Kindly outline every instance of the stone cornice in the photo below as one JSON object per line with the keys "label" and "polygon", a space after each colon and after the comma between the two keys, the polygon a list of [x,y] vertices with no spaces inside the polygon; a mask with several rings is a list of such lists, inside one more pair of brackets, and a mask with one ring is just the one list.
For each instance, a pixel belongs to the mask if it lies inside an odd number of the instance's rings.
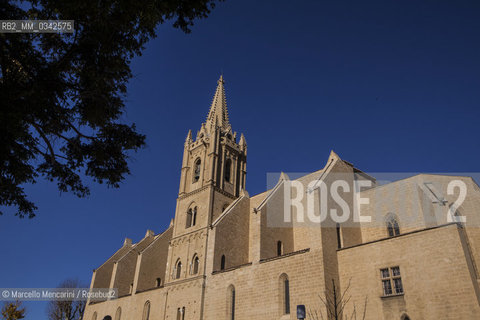
{"label": "stone cornice", "polygon": [[212,272],[212,275],[214,275],[231,271],[244,267],[252,265],[252,262],[248,262],[250,263],[247,263],[239,265],[224,269],[225,270],[216,270]]}
{"label": "stone cornice", "polygon": [[239,198],[235,196],[228,193],[216,186],[213,186],[214,190],[222,194],[223,195],[224,195],[231,198],[231,199],[235,199]]}
{"label": "stone cornice", "polygon": [[350,246],[337,249],[337,252],[354,248],[371,244],[379,242],[384,241],[392,240],[404,237],[405,236],[423,232],[440,228],[447,227],[454,225],[457,225],[458,228],[462,228],[461,224],[460,224],[456,222],[452,222],[450,223],[444,224],[436,226],[420,229],[400,234],[395,236],[378,239]]}
{"label": "stone cornice", "polygon": [[183,233],[183,234],[172,237],[169,242],[171,245],[176,239],[183,238],[184,238],[191,235],[198,233],[204,233],[202,232],[210,227],[207,226],[205,227],[204,227],[191,231],[187,233]]}
{"label": "stone cornice", "polygon": [[310,251],[310,248],[305,248],[307,249],[300,250],[293,252],[287,253],[282,255],[269,258],[260,259],[259,263],[263,263],[280,259],[289,257],[300,254],[306,253]]}
{"label": "stone cornice", "polygon": [[204,190],[213,185],[210,183],[206,185],[190,192],[184,194],[178,197],[177,199],[180,200],[187,198]]}

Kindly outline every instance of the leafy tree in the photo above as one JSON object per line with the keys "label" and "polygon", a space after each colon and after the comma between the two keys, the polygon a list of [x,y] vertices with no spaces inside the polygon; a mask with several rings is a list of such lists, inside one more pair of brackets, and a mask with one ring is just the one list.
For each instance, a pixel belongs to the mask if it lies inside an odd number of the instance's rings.
{"label": "leafy tree", "polygon": [[6,302],[1,310],[2,319],[7,320],[16,320],[25,318],[25,308],[21,308],[21,302],[17,301],[15,302]]}
{"label": "leafy tree", "polygon": [[[73,299],[64,301],[56,300],[52,300],[48,302],[47,309],[47,316],[49,320],[82,320],[86,304],[86,300],[79,300]],[[85,286],[81,286],[78,280],[74,279],[67,279],[60,284],[58,288],[85,288]]]}
{"label": "leafy tree", "polygon": [[155,37],[156,26],[170,20],[175,27],[188,34],[195,19],[207,17],[216,0],[33,0],[27,1],[5,0],[0,7],[0,16],[4,19],[54,19],[75,20],[75,33],[43,34],[38,33],[22,34],[0,34],[0,206],[13,206],[19,217],[34,217],[37,207],[28,199],[23,187],[27,183],[35,183],[40,176],[55,182],[61,192],[71,192],[80,197],[89,195],[89,189],[81,177],[82,173],[97,182],[116,188],[129,172],[128,164],[129,154],[145,146],[145,136],[137,132],[134,124],[126,124],[122,122],[128,80],[133,76],[129,64],[133,58],[142,54],[145,43]]}

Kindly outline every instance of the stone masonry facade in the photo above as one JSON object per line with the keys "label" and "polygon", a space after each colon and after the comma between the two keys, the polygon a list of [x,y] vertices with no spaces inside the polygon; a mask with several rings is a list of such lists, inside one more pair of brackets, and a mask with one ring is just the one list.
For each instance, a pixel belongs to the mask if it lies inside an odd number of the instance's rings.
{"label": "stone masonry facade", "polygon": [[[296,305],[304,305],[307,312],[306,319],[335,319],[329,313],[333,307],[321,301],[333,301],[333,289],[346,300],[338,319],[400,319],[480,319],[480,294],[478,265],[480,261],[480,189],[471,177],[422,174],[382,185],[333,152],[322,169],[297,179],[291,179],[283,172],[273,188],[251,197],[245,189],[247,146],[244,134],[238,135],[231,128],[226,102],[223,77],[220,77],[207,118],[194,138],[189,130],[185,144],[175,216],[168,229],[158,234],[148,230],[144,238],[134,244],[126,238],[123,246],[93,272],[91,288],[118,288],[118,298],[104,301],[88,301],[84,316],[85,320],[176,320],[297,319]],[[313,216],[320,216],[324,202],[328,210],[360,212],[362,217],[371,217],[371,221],[365,221],[354,213],[339,222],[328,215],[320,223],[306,222],[299,207],[312,208]],[[343,202],[331,193],[323,195],[310,187],[321,184],[327,187],[337,186],[339,176],[349,187],[360,181],[369,185],[362,189],[343,188]],[[451,192],[452,181],[467,191],[458,206],[460,187]],[[285,194],[299,200],[295,205],[286,201]],[[291,211],[290,219],[285,220],[287,210]],[[293,188],[292,182],[303,188]],[[466,221],[456,220],[461,215]]]}

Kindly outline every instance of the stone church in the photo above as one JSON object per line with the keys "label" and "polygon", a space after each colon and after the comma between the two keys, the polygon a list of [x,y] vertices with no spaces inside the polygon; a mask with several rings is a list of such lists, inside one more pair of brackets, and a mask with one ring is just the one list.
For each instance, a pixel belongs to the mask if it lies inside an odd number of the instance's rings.
{"label": "stone church", "polygon": [[[339,319],[480,319],[480,286],[478,266],[480,262],[480,190],[471,177],[422,174],[383,184],[332,152],[321,170],[293,179],[283,172],[271,189],[251,197],[246,190],[247,146],[245,136],[232,130],[228,114],[223,77],[220,77],[207,118],[195,136],[189,131],[185,141],[175,216],[167,230],[157,234],[149,230],[137,244],[127,238],[119,249],[92,273],[91,288],[118,288],[118,299],[87,301],[84,320],[187,320],[297,319],[297,305],[305,306],[307,319],[335,319],[335,306]],[[308,218],[320,217],[323,203],[330,212],[358,212],[340,220],[328,215],[320,222]],[[316,193],[312,186],[338,187],[339,176],[344,183],[342,192]],[[366,187],[357,190],[350,186],[359,182]],[[287,201],[286,195],[296,199],[296,203]],[[300,212],[302,207],[307,208],[308,214]]]}

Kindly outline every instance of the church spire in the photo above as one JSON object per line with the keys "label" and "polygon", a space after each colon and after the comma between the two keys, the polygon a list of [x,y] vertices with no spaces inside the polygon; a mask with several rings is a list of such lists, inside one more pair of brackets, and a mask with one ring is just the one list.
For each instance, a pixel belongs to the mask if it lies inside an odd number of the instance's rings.
{"label": "church spire", "polygon": [[207,117],[206,126],[208,129],[212,129],[218,126],[224,130],[227,131],[231,130],[231,126],[229,122],[229,117],[227,107],[223,76],[222,74],[217,82],[217,86],[215,94]]}
{"label": "church spire", "polygon": [[[214,186],[222,190],[222,192],[235,197],[239,196],[240,190],[245,188],[246,165],[247,147],[245,137],[241,133],[239,142],[237,142],[237,133],[233,131],[229,119],[225,94],[223,74],[219,79],[206,121],[201,124],[200,130],[197,133],[194,141],[190,130],[185,140],[179,196],[199,190],[207,186]],[[186,213],[188,208],[184,208]]]}

